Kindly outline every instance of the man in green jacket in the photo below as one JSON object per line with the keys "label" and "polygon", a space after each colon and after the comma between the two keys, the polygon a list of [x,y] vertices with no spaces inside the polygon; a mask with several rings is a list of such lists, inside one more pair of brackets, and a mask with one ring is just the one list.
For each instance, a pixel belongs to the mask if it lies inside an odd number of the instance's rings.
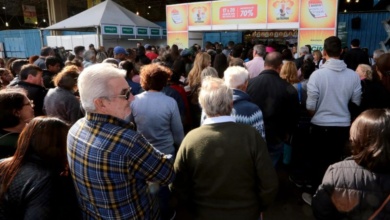
{"label": "man in green jacket", "polygon": [[179,149],[175,163],[176,180],[173,182],[172,189],[182,207],[177,210],[185,210],[193,219],[251,219],[255,220],[259,219],[261,213],[274,199],[277,193],[278,180],[265,144],[258,131],[249,125],[235,123],[234,118],[230,116],[233,104],[232,95],[232,90],[225,85],[223,80],[215,78],[207,78],[203,81],[199,97],[199,101],[207,116],[202,126],[191,131],[184,139]]}

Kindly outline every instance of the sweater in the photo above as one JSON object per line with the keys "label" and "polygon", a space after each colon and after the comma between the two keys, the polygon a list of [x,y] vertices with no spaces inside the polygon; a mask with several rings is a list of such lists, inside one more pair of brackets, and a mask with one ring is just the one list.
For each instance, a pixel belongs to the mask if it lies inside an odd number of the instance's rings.
{"label": "sweater", "polygon": [[[364,220],[369,218],[380,206],[384,201],[390,192],[390,173],[376,173],[358,165],[354,160],[348,159],[347,160],[336,163],[330,166],[324,176],[322,184],[319,187],[312,201],[313,213],[317,219],[333,219],[331,220],[343,219]],[[390,203],[388,203],[375,219],[390,219]]]}
{"label": "sweater", "polygon": [[328,126],[345,127],[350,126],[351,118],[348,106],[349,101],[351,101],[357,105],[360,105],[361,99],[361,85],[359,76],[353,71],[347,68],[346,64],[341,60],[331,58],[318,70],[315,71],[310,77],[307,87],[307,96],[306,106],[308,110],[315,111],[315,114],[310,122],[319,126]]}
{"label": "sweater", "polygon": [[242,91],[237,89],[233,89],[233,107],[231,115],[235,118],[237,123],[240,123],[250,125],[256,129],[260,134],[263,138],[265,141],[265,133],[264,126],[263,115],[261,111],[258,106],[252,103],[249,95]]}
{"label": "sweater", "polygon": [[131,119],[136,125],[138,131],[157,149],[165,154],[175,154],[175,149],[174,145],[180,146],[182,139],[183,141],[184,133],[179,110],[175,100],[161,92],[151,92],[147,91],[140,94],[136,95],[134,100],[131,104],[131,111],[132,109]]}
{"label": "sweater", "polygon": [[179,204],[188,210],[195,219],[211,219],[215,220],[222,219],[226,220],[233,219],[259,219],[260,214],[275,198],[278,187],[278,180],[265,144],[257,130],[247,125],[231,122],[223,122],[219,123],[204,125],[189,132],[180,146],[174,166],[176,178],[172,186],[173,193],[179,200]]}

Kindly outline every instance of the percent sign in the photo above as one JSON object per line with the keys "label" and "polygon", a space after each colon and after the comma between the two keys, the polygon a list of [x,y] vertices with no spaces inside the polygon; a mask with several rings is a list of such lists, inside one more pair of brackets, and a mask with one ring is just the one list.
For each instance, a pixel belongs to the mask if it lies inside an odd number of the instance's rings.
{"label": "percent sign", "polygon": [[246,10],[241,10],[241,14],[240,17],[252,17],[254,15],[253,10],[254,9],[244,9]]}

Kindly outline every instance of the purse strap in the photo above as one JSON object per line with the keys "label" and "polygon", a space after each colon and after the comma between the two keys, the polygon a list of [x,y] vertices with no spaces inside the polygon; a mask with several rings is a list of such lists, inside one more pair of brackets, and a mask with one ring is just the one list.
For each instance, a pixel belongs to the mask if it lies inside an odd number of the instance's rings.
{"label": "purse strap", "polygon": [[386,199],[378,209],[370,216],[369,220],[374,220],[374,219],[382,210],[385,206],[390,200],[390,194],[389,194]]}

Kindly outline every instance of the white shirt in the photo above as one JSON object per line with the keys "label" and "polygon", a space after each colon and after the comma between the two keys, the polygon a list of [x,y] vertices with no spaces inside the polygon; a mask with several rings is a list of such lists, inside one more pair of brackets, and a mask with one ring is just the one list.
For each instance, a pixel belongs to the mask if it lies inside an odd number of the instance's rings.
{"label": "white shirt", "polygon": [[219,123],[232,122],[236,122],[235,118],[231,116],[220,116],[216,117],[206,118],[203,123],[203,125],[214,124]]}
{"label": "white shirt", "polygon": [[249,77],[252,78],[253,78],[259,75],[264,69],[264,61],[262,57],[254,57],[252,60],[246,63],[245,64],[249,73]]}

